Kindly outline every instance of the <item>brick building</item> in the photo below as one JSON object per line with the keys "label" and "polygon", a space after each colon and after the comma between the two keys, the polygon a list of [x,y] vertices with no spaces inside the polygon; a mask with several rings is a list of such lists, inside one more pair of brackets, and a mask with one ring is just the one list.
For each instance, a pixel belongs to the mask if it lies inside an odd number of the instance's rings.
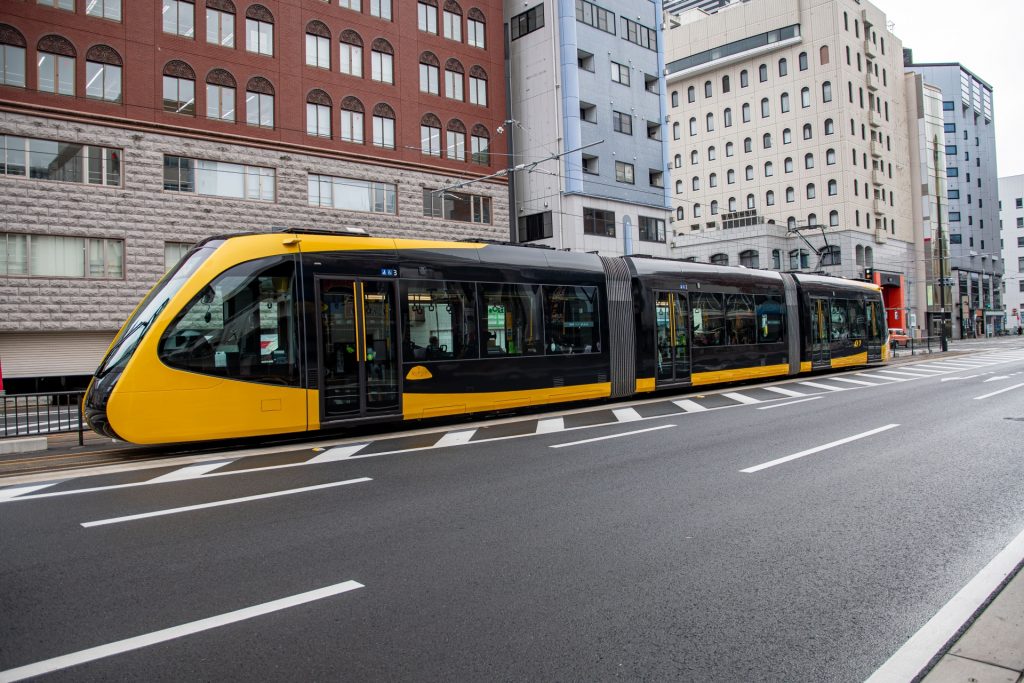
{"label": "brick building", "polygon": [[9,0],[0,19],[0,193],[5,198],[0,228],[0,362],[8,391],[57,388],[92,372],[120,323],[157,279],[189,246],[206,237],[235,231],[266,231],[276,226],[333,229],[359,226],[378,236],[508,239],[508,190],[504,180],[477,182],[441,194],[442,187],[504,168],[505,141],[498,128],[506,116],[501,1],[297,0],[137,0]]}

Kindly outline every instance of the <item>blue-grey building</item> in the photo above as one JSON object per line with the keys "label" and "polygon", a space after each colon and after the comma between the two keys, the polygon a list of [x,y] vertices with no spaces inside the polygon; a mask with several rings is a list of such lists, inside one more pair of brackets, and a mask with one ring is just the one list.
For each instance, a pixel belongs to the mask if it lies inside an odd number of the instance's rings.
{"label": "blue-grey building", "polygon": [[509,208],[515,217],[520,242],[537,242],[558,248],[614,254],[669,255],[668,235],[667,154],[664,139],[665,104],[660,0],[543,0],[525,4],[506,0],[505,12],[509,25],[509,104],[511,121],[503,133],[511,136],[514,205]]}
{"label": "blue-grey building", "polygon": [[941,89],[944,122],[950,264],[955,304],[953,322],[954,336],[981,336],[1002,331],[1005,315],[1001,290],[1004,265],[1001,261],[995,128],[992,86],[959,63],[914,63],[911,50],[904,50],[904,61],[906,70],[921,74],[926,82]]}

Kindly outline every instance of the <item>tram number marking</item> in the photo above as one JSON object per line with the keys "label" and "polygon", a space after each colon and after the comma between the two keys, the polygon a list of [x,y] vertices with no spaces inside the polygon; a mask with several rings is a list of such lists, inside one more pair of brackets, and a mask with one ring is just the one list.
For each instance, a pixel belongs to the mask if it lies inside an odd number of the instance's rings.
{"label": "tram number marking", "polygon": [[398,268],[383,268],[383,266],[380,270],[380,275],[383,277],[398,277]]}

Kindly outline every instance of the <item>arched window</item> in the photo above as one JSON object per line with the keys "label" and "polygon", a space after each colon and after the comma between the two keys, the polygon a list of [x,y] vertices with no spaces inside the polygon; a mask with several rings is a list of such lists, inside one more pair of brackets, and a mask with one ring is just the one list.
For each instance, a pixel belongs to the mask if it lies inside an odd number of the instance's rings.
{"label": "arched window", "polygon": [[680,139],[680,126],[679,122],[675,122],[672,126],[672,136],[674,140]]}
{"label": "arched window", "polygon": [[752,165],[747,165],[745,168],[745,179],[749,181],[754,179],[754,169]]}
{"label": "arched window", "polygon": [[420,137],[421,141],[420,148],[423,155],[441,157],[441,121],[434,113],[426,113],[421,117],[420,130]]}
{"label": "arched window", "polygon": [[748,87],[749,81],[748,72],[745,70],[741,70],[740,75],[740,87],[743,88]]}
{"label": "arched window", "polygon": [[713,188],[718,186],[717,174],[712,172],[709,176],[709,187]]}
{"label": "arched window", "polygon": [[857,244],[855,251],[855,264],[861,266],[864,264],[864,245]]}
{"label": "arched window", "polygon": [[806,153],[805,156],[805,169],[810,169],[814,168],[814,158],[812,153]]}
{"label": "arched window", "polygon": [[752,152],[752,138],[748,137],[744,139],[744,152],[748,153]]}
{"label": "arched window", "polygon": [[96,99],[119,103],[122,101],[122,72],[123,62],[118,52],[107,45],[95,45],[88,49],[86,56],[86,98]]}
{"label": "arched window", "polygon": [[[839,214],[837,210],[831,210],[829,214],[829,226],[834,227],[839,226]],[[834,247],[836,250],[836,254],[838,257],[838,247]]]}
{"label": "arched window", "polygon": [[[728,254],[724,253],[718,253],[711,255],[709,261],[712,265],[727,266],[729,262]],[[715,213],[714,209],[711,213]]]}
{"label": "arched window", "polygon": [[236,7],[231,0],[206,0],[206,40],[210,44],[231,48],[235,48]]}
{"label": "arched window", "polygon": [[767,206],[773,206],[775,203],[775,195],[774,191],[770,190],[766,192],[765,202]]}
{"label": "arched window", "polygon": [[676,214],[676,219],[680,221],[684,220],[685,218],[684,212],[684,208],[682,207],[677,207]]}
{"label": "arched window", "polygon": [[834,121],[830,118],[825,120],[824,125],[824,135],[830,135],[834,134]]}
{"label": "arched window", "polygon": [[874,266],[873,259],[873,248],[866,245],[864,253],[864,265],[869,268]]}
{"label": "arched window", "polygon": [[246,121],[249,125],[274,129],[275,93],[273,85],[265,78],[257,76],[249,79],[246,88]]}
{"label": "arched window", "polygon": [[766,64],[761,64],[759,67],[759,81],[763,82],[767,81],[768,77],[768,70]]}
{"label": "arched window", "polygon": [[706,116],[706,130],[710,132],[714,130],[714,118],[713,113],[709,112]]}
{"label": "arched window", "polygon": [[371,49],[371,78],[375,81],[392,84],[394,83],[394,49],[386,39],[378,38],[372,42]]}
{"label": "arched window", "polygon": [[[209,119],[232,122],[236,120],[236,81],[228,70],[218,68],[210,71],[206,77],[206,112]],[[328,121],[331,113],[328,111]]]}
{"label": "arched window", "polygon": [[716,159],[716,149],[713,145],[708,147],[707,155],[708,153],[708,159],[712,161]]}
{"label": "arched window", "polygon": [[836,153],[834,149],[828,149],[826,152],[826,165],[834,165],[836,162]]}
{"label": "arched window", "polygon": [[752,194],[748,194],[746,198],[746,209],[755,209],[755,196]]}
{"label": "arched window", "polygon": [[713,200],[711,203],[711,213],[712,215],[716,215],[718,214],[719,204],[717,200]]}
{"label": "arched window", "polygon": [[808,66],[807,52],[801,52],[798,58],[799,70],[802,71],[807,70]]}
{"label": "arched window", "polygon": [[727,184],[734,184],[736,179],[735,174],[735,169],[727,169]]}
{"label": "arched window", "polygon": [[791,203],[795,201],[795,191],[793,187],[787,187],[785,191],[786,195],[786,202]]}
{"label": "arched window", "polygon": [[812,199],[816,198],[816,192],[814,183],[808,183],[806,187],[806,199]]}
{"label": "arched window", "polygon": [[807,225],[810,226],[817,226],[817,217],[815,213],[808,214]]}
{"label": "arched window", "polygon": [[[37,82],[39,91],[71,96],[75,95],[77,51],[69,40],[59,35],[46,35],[37,42]],[[0,83],[17,80],[17,71],[19,63],[22,75],[24,71],[24,49],[21,49],[21,62],[15,55],[15,73],[8,75],[6,55],[8,51],[4,45],[0,50],[0,57],[4,57],[0,66]],[[176,112],[194,115],[194,92],[192,93],[191,112],[183,111]],[[179,104],[185,104],[189,98],[185,92]],[[192,69],[183,63],[179,62],[189,71]],[[194,71],[190,80],[194,86]]]}
{"label": "arched window", "polygon": [[419,56],[419,88],[420,92],[436,95],[439,95],[440,67],[439,59],[432,52],[426,51]]}
{"label": "arched window", "polygon": [[689,133],[691,137],[697,135],[697,121],[695,117],[691,117],[689,120]]}
{"label": "arched window", "polygon": [[780,58],[778,64],[779,76],[782,77],[788,75],[788,62],[786,58]]}
{"label": "arched window", "polygon": [[713,91],[711,80],[707,80],[704,85],[704,95],[706,99],[712,97]]}
{"label": "arched window", "polygon": [[763,148],[768,149],[772,147],[772,141],[770,132],[763,135]]}
{"label": "arched window", "polygon": [[396,145],[395,138],[395,121],[396,117],[393,109],[385,103],[379,103],[374,107],[372,120],[373,130],[373,144],[376,146],[389,149],[395,149]]}
{"label": "arched window", "polygon": [[687,90],[687,100],[689,104],[695,102],[695,87],[691,85]]}
{"label": "arched window", "polygon": [[810,91],[808,87],[801,88],[801,106],[804,108],[810,107]]}
{"label": "arched window", "polygon": [[829,51],[829,47],[826,45],[822,45],[819,51],[820,53],[820,64],[825,65],[829,64],[829,57],[830,59]]}
{"label": "arched window", "polygon": [[[486,31],[486,25],[485,16],[479,9],[474,7],[467,12],[467,43],[471,46],[485,49],[486,41],[485,35]],[[390,3],[380,2],[381,7],[388,5],[388,15],[386,19],[390,20]],[[371,2],[371,14],[375,3]]]}
{"label": "arched window", "polygon": [[827,182],[828,195],[833,196],[837,195],[838,191],[838,185],[836,180],[832,179]]}
{"label": "arched window", "polygon": [[822,85],[822,94],[823,102],[832,102],[832,87],[830,81],[825,81]]}
{"label": "arched window", "polygon": [[331,138],[332,99],[327,93],[319,89],[314,89],[307,94],[307,102],[306,106],[307,116],[307,134],[313,136]]}
{"label": "arched window", "polygon": [[699,176],[693,176],[691,182],[691,189],[695,191],[700,190],[700,181]]}
{"label": "arched window", "polygon": [[803,132],[803,139],[807,140],[812,139],[813,135],[812,127],[810,123],[806,123],[808,124],[804,124],[802,134]]}
{"label": "arched window", "polygon": [[344,30],[339,37],[339,45],[340,55],[339,62],[340,72],[346,74],[361,78],[363,74],[363,66],[362,62],[363,48],[363,42],[359,34],[352,30]]}
{"label": "arched window", "polygon": [[22,33],[8,24],[0,23],[0,62],[3,66],[0,70],[0,85],[25,88],[26,83],[26,53],[27,43]]}
{"label": "arched window", "polygon": [[[449,58],[445,65],[445,96],[449,99],[464,101],[464,88],[465,70],[461,62],[454,58]],[[470,77],[470,99],[471,103],[485,106],[487,102],[486,95],[486,79]]]}
{"label": "arched window", "polygon": [[692,150],[691,153],[691,164],[694,165],[698,164],[699,160],[699,154],[697,150]]}
{"label": "arched window", "polygon": [[692,216],[695,218],[699,218],[701,215],[701,203],[695,203],[692,209]]}
{"label": "arched window", "polygon": [[671,107],[679,107],[679,95],[678,91],[673,90],[671,94]]}
{"label": "arched window", "polygon": [[675,193],[680,195],[683,191],[683,184],[682,180],[676,180],[675,185]]}
{"label": "arched window", "polygon": [[722,93],[730,93],[730,79],[729,75],[724,75],[722,78]]}
{"label": "arched window", "polygon": [[[487,106],[488,102],[487,88],[488,80],[487,74],[482,67],[475,65],[469,69],[469,100],[471,104],[475,104],[481,106]],[[460,73],[456,67],[461,67],[457,60],[449,60],[447,63],[455,73]]]}
{"label": "arched window", "polygon": [[762,98],[761,103],[761,114],[762,118],[767,118],[770,114],[770,106],[768,98]]}
{"label": "arched window", "polygon": [[771,161],[766,161],[764,164],[764,177],[770,177],[774,175],[773,164]]}
{"label": "arched window", "polygon": [[783,145],[790,144],[792,141],[792,136],[791,131],[788,127],[783,130]]}
{"label": "arched window", "polygon": [[725,153],[726,157],[730,157],[734,155],[734,145],[731,141],[726,143]]}
{"label": "arched window", "polygon": [[[472,127],[470,140],[471,146],[471,162],[477,164],[489,166],[491,160],[489,151],[490,143],[490,134],[488,129],[481,124],[476,124]],[[469,16],[473,16],[474,9],[470,9]]]}
{"label": "arched window", "polygon": [[746,250],[739,253],[739,264],[747,268],[759,268],[759,254],[757,250]]}
{"label": "arched window", "polygon": [[675,156],[674,154],[674,167],[679,169],[682,165],[682,157],[680,154],[676,154]]}
{"label": "arched window", "polygon": [[785,92],[780,95],[780,109],[782,113],[786,113],[790,111],[790,98],[788,93]]}
{"label": "arched window", "polygon": [[732,112],[731,108],[726,108],[723,112],[723,119],[725,127],[730,127],[733,125],[732,116]]}
{"label": "arched window", "polygon": [[446,0],[443,9],[443,34],[445,38],[460,42],[462,41],[462,25],[463,13],[460,5],[454,0]]}
{"label": "arched window", "polygon": [[[163,111],[190,116],[195,116],[195,73],[191,66],[180,60],[172,60],[166,64],[163,70]],[[40,66],[44,61],[40,52],[39,60]],[[42,74],[40,74],[40,89],[42,89]]]}
{"label": "arched window", "polygon": [[274,15],[263,5],[255,4],[249,6],[246,11],[246,50],[257,54],[274,55]]}
{"label": "arched window", "polygon": [[794,170],[794,166],[792,157],[786,157],[784,160],[784,173],[792,173]]}
{"label": "arched window", "polygon": [[728,202],[728,208],[729,212],[737,212],[737,201],[735,197],[729,197]]}
{"label": "arched window", "polygon": [[751,118],[751,109],[749,103],[743,103],[741,109],[741,113],[743,123],[750,122]]}
{"label": "arched window", "polygon": [[[795,217],[791,216],[787,218],[787,228],[792,229],[796,227],[796,221]],[[797,253],[798,253],[798,250],[793,250]],[[791,252],[791,258],[794,252]],[[799,268],[798,264],[795,268]]]}
{"label": "arched window", "polygon": [[450,119],[446,126],[446,158],[458,161],[465,161],[466,157],[466,128],[462,121],[458,119]]}
{"label": "arched window", "polygon": [[306,47],[305,54],[306,64],[313,67],[330,69],[330,56],[331,34],[329,29],[324,23],[314,19],[307,24],[305,34]]}
{"label": "arched window", "polygon": [[776,270],[781,270],[781,249],[772,249],[772,268]]}
{"label": "arched window", "polygon": [[349,96],[342,99],[340,115],[340,139],[344,141],[359,144],[364,144],[364,106],[358,98]]}

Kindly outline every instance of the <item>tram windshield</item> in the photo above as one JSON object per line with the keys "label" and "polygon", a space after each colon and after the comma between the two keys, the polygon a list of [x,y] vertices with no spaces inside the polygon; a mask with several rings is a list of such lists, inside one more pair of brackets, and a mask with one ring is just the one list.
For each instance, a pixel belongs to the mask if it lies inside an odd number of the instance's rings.
{"label": "tram windshield", "polygon": [[207,243],[191,252],[174,267],[157,283],[122,328],[96,374],[97,377],[102,377],[115,368],[124,366],[144,336],[151,323],[183,285],[210,256],[223,241],[216,241]]}

